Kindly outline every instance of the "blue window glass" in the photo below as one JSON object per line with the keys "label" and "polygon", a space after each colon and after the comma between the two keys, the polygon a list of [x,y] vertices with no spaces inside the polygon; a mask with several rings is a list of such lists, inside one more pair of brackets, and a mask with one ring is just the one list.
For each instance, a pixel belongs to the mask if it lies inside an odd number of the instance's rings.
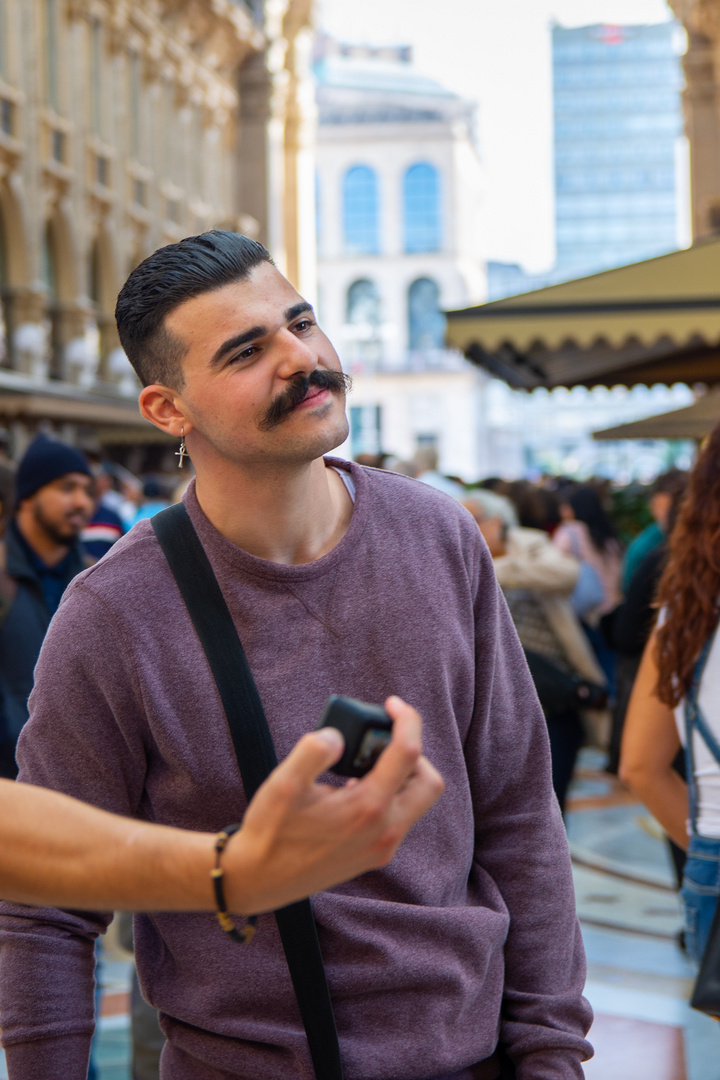
{"label": "blue window glass", "polygon": [[405,173],[403,185],[405,251],[409,253],[436,251],[441,247],[440,194],[439,174],[436,168],[426,163],[419,163],[410,167]]}
{"label": "blue window glass", "polygon": [[408,315],[409,347],[411,351],[424,351],[444,348],[446,321],[440,306],[440,295],[437,283],[430,278],[419,278],[410,285],[408,295]]}
{"label": "blue window glass", "polygon": [[376,283],[369,280],[362,279],[353,283],[348,289],[346,307],[346,320],[348,324],[370,327],[379,327],[381,320],[381,305],[380,296]]}
{"label": "blue window glass", "polygon": [[352,254],[377,254],[379,250],[378,193],[377,175],[370,167],[358,165],[348,170],[343,178],[343,227],[346,252]]}

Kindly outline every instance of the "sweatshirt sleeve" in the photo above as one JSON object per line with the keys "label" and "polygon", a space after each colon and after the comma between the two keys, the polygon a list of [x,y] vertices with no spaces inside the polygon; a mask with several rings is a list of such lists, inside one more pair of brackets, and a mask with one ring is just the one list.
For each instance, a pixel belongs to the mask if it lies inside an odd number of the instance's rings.
{"label": "sweatshirt sleeve", "polygon": [[[116,813],[137,815],[145,767],[141,733],[133,740],[130,725],[123,726],[122,719],[138,709],[133,672],[128,670],[129,650],[123,649],[123,630],[88,588],[74,583],[51,624],[37,665],[28,721],[18,743],[19,780],[66,793]],[[112,917],[110,912],[75,912],[5,903],[0,906],[0,1021],[10,1080],[85,1080],[94,1020],[94,944],[98,934],[104,932]]]}
{"label": "sweatshirt sleeve", "polygon": [[516,1066],[518,1080],[579,1080],[583,1075],[581,1061],[592,1055],[592,1047],[584,1040],[592,1019],[591,1008],[582,995],[586,972],[584,952],[576,913],[569,852],[560,811],[552,787],[547,727],[504,599],[493,579],[491,567],[484,565],[476,605],[477,677],[474,715],[466,743],[466,755],[476,822],[476,861],[496,882],[509,912],[510,922],[505,952],[505,981],[500,1039]]}

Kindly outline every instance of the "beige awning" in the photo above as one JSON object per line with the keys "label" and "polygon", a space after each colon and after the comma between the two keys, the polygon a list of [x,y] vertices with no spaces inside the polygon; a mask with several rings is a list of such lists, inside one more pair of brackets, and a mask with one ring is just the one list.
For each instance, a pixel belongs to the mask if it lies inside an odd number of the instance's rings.
{"label": "beige awning", "polygon": [[662,382],[720,382],[720,238],[713,238],[681,251],[499,301],[447,313],[447,344],[461,349],[468,358],[514,386],[532,388],[539,386],[608,385]]}
{"label": "beige awning", "polygon": [[47,419],[52,421],[110,425],[115,424],[125,427],[129,425],[142,430],[154,427],[139,414],[137,407],[131,408],[122,404],[57,397],[40,393],[31,395],[0,393],[0,417],[7,419],[26,418]]}
{"label": "beige awning", "polygon": [[155,441],[157,435],[167,438],[140,415],[136,396],[129,397],[112,388],[93,390],[58,381],[46,380],[38,381],[16,371],[0,370],[0,422],[22,419],[83,424],[88,426],[132,430],[136,442]]}
{"label": "beige awning", "polygon": [[720,421],[720,391],[713,391],[704,395],[691,405],[681,409],[649,417],[608,428],[593,433],[593,439],[600,440],[641,439],[690,439],[703,440]]}

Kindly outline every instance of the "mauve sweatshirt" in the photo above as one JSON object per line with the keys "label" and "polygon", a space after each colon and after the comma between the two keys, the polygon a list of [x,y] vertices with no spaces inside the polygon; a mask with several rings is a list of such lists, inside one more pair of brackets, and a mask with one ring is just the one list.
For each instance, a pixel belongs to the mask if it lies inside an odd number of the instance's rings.
{"label": "mauve sweatshirt", "polygon": [[[578,1080],[591,1049],[584,1038],[592,1014],[582,995],[585,967],[563,824],[552,790],[545,724],[523,656],[476,523],[454,500],[412,479],[327,459],[352,473],[356,486],[355,510],[347,533],[332,551],[309,565],[279,565],[252,557],[224,538],[204,516],[191,485],[185,504],[213,566],[246,650],[281,760],[302,734],[313,729],[329,694],[340,693],[376,703],[396,693],[422,712],[426,754],[445,778],[447,792],[410,833],[389,865],[315,897],[313,903],[335,1011],[346,1080],[418,1080],[450,1073],[492,1055],[499,1035],[516,1063],[518,1080]],[[151,525],[145,520],[119,541],[104,559],[74,580],[52,622],[37,667],[29,719],[19,743],[20,780],[63,791],[119,814],[210,832],[241,818],[247,803],[216,686]],[[311,1080],[313,1072],[274,918],[264,914],[252,944],[239,948],[222,933],[213,914],[155,913],[135,918],[137,964],[144,994],[160,1010],[168,1037],[198,1065],[177,1079],[244,1077],[256,1080]],[[84,1080],[93,1025],[93,942],[111,916],[5,904],[1,911],[0,1020],[11,1080]]]}

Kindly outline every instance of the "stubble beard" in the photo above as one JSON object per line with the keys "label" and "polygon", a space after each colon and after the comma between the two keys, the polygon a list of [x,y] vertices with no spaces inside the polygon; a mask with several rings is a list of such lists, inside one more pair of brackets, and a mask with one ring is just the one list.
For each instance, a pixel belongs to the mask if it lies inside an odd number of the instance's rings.
{"label": "stubble beard", "polygon": [[[315,368],[309,375],[297,375],[271,405],[258,425],[260,432],[270,432],[279,427],[292,415],[296,406],[302,402],[310,389],[329,390],[331,398],[324,407],[319,407],[320,412],[333,410],[339,400],[344,404],[352,383],[351,377],[338,369]],[[333,431],[318,432],[315,440],[299,434],[296,439],[284,444],[283,460],[305,464],[317,459],[343,443],[350,432],[344,406]]]}
{"label": "stubble beard", "polygon": [[40,505],[36,503],[33,508],[33,514],[35,522],[51,541],[60,546],[70,547],[78,538],[84,525],[75,526],[67,522],[64,529],[46,516]]}
{"label": "stubble beard", "polygon": [[[263,445],[238,439],[238,429],[229,425],[219,429],[213,418],[194,410],[193,426],[218,457],[231,464],[254,472],[306,465],[341,445],[349,435],[349,424],[343,407],[332,425],[323,424],[313,435],[312,431],[298,432],[291,436],[282,433],[284,422],[293,410],[294,405],[268,426],[268,410],[254,423],[256,432],[271,436],[263,440]],[[332,397],[325,405],[317,407],[319,413],[337,408],[338,399],[344,403],[346,387],[350,385],[349,376],[342,375],[341,389],[331,390]],[[303,400],[307,388],[298,399]],[[271,437],[277,429],[278,438]]]}

